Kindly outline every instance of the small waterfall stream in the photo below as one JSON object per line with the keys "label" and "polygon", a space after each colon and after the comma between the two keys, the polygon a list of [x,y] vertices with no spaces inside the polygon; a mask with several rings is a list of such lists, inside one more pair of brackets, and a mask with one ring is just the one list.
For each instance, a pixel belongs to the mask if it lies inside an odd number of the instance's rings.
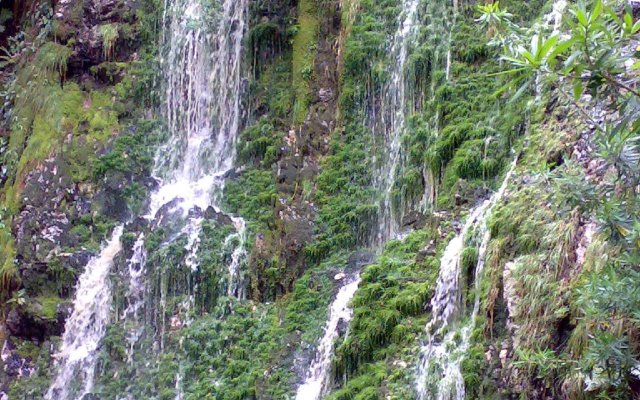
{"label": "small waterfall stream", "polygon": [[317,347],[315,356],[307,373],[305,382],[297,389],[296,400],[319,400],[326,391],[333,352],[333,345],[339,334],[339,325],[340,321],[349,322],[352,316],[352,311],[349,304],[355,293],[360,282],[358,274],[345,279],[347,283],[342,286],[330,308],[328,320],[325,327],[324,334]]}
{"label": "small waterfall stream", "polygon": [[402,0],[403,13],[400,20],[398,28],[394,35],[390,51],[390,77],[388,83],[384,86],[380,95],[379,109],[374,111],[372,118],[368,123],[373,133],[374,140],[382,140],[380,146],[383,150],[383,156],[374,177],[374,186],[382,192],[380,208],[379,228],[375,232],[376,236],[373,241],[375,247],[382,248],[385,242],[398,235],[399,225],[402,215],[398,215],[398,208],[393,205],[393,191],[396,179],[402,168],[402,137],[405,131],[407,120],[408,106],[412,100],[409,95],[407,78],[405,68],[407,64],[411,45],[415,37],[420,0]]}
{"label": "small waterfall stream", "polygon": [[[517,162],[515,157],[500,187],[491,197],[472,209],[462,229],[447,245],[440,262],[440,271],[434,296],[431,301],[432,317],[426,328],[428,336],[422,348],[416,380],[416,390],[419,400],[435,399],[442,400],[464,400],[465,396],[464,380],[461,371],[461,363],[468,348],[470,339],[480,307],[480,297],[479,288],[484,265],[486,252],[490,237],[487,223],[494,206],[502,199]],[[474,305],[467,322],[463,322],[463,295],[460,283],[462,277],[461,264],[462,253],[465,247],[465,237],[473,231],[479,239],[477,263],[474,274]],[[454,324],[461,323],[460,327]]]}
{"label": "small waterfall stream", "polygon": [[[161,77],[165,91],[165,103],[161,113],[167,122],[171,139],[157,151],[154,173],[160,187],[150,196],[148,212],[144,217],[154,227],[161,227],[168,215],[181,221],[182,228],[167,243],[180,236],[187,237],[185,264],[193,273],[199,269],[198,254],[204,211],[209,207],[219,214],[225,174],[234,166],[236,142],[240,123],[241,62],[243,40],[246,29],[247,0],[222,0],[205,4],[198,0],[165,0],[161,49]],[[73,314],[67,322],[62,347],[58,355],[59,372],[45,396],[46,400],[63,400],[80,399],[93,390],[97,353],[110,318],[111,296],[109,274],[115,256],[121,249],[120,238],[124,230],[121,226],[115,229],[112,237],[99,256],[93,259],[80,279]],[[133,254],[127,262],[128,288],[126,295],[127,308],[118,316],[127,328],[127,355],[130,363],[133,359],[134,347],[148,324],[141,316],[146,303],[148,265],[144,234],[140,233],[133,247]],[[246,224],[242,218],[228,215],[235,228],[223,245],[232,254],[228,269],[227,296],[244,297],[244,291],[239,281],[240,269],[246,254],[245,245]],[[162,288],[158,307],[162,308],[159,332],[159,349],[164,348],[166,293]],[[183,378],[178,370],[176,378],[177,398],[182,398]],[[196,288],[192,287],[182,308],[191,309]],[[77,389],[68,382],[77,382]],[[179,325],[189,324],[181,320]]]}
{"label": "small waterfall stream", "polygon": [[[398,172],[402,164],[402,136],[406,127],[408,96],[405,70],[408,60],[411,44],[414,37],[419,4],[421,0],[402,0],[402,7],[404,11],[399,20],[398,28],[393,37],[390,53],[390,79],[379,95],[379,108],[367,123],[375,138],[382,140],[385,155],[378,165],[378,169],[374,175],[374,186],[380,194],[378,229],[374,230],[372,243],[375,250],[380,253],[388,240],[400,237],[399,226],[400,215],[398,215],[392,201],[393,189]],[[330,383],[330,370],[334,344],[339,335],[339,327],[341,320],[343,325],[348,325],[353,315],[350,304],[360,282],[360,271],[347,278],[331,305],[323,336],[317,346],[314,358],[304,378],[304,382],[297,389],[296,400],[317,400],[322,398],[328,390]]]}
{"label": "small waterfall stream", "polygon": [[60,351],[54,356],[58,367],[58,372],[44,397],[45,400],[66,400],[72,395],[76,398],[80,399],[86,394],[91,392],[94,386],[95,370],[99,345],[105,333],[110,316],[111,299],[111,291],[109,277],[116,256],[121,250],[121,244],[120,239],[123,232],[123,226],[118,226],[114,230],[110,239],[98,255],[90,260],[78,281],[73,311],[65,324],[65,330]]}

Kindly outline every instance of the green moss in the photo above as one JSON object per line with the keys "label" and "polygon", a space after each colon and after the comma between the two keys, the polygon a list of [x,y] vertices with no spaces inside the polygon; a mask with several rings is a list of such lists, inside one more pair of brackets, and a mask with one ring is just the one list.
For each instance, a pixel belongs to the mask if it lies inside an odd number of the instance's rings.
{"label": "green moss", "polygon": [[54,42],[46,42],[39,50],[37,56],[37,63],[39,64],[39,68],[50,74],[57,73],[62,77],[66,76],[67,68],[67,63],[74,50],[70,48]]}
{"label": "green moss", "polygon": [[0,222],[0,300],[6,302],[11,296],[12,291],[19,286],[20,280],[17,262],[15,259],[16,255],[15,250],[15,242],[10,230],[6,222]]}
{"label": "green moss", "polygon": [[[335,369],[336,378],[349,377],[343,390],[336,392],[330,399],[350,398],[345,396],[360,387],[358,382],[369,382],[372,371],[377,371],[376,386],[382,381],[397,380],[405,382],[398,387],[400,391],[411,378],[406,372],[393,375],[393,365],[389,361],[415,362],[410,354],[403,355],[422,334],[425,322],[424,306],[433,292],[438,272],[438,259],[436,255],[418,259],[417,253],[434,233],[428,230],[412,232],[403,242],[395,241],[389,242],[384,251],[375,264],[366,267],[361,276],[362,281],[353,301],[353,316],[348,337],[336,348]],[[379,393],[368,390],[361,393]]]}
{"label": "green moss", "polygon": [[264,118],[256,124],[244,130],[241,134],[239,143],[238,156],[239,161],[244,162],[252,162],[260,164],[266,167],[271,166],[277,159],[276,150],[282,141],[284,134],[275,130],[277,129]]}
{"label": "green moss", "polygon": [[106,61],[112,59],[115,55],[115,47],[116,43],[119,38],[120,25],[117,23],[110,23],[108,24],[104,24],[97,27],[97,30],[102,41],[103,49],[103,57]]}
{"label": "green moss", "polygon": [[315,46],[317,42],[318,28],[318,23],[317,10],[315,0],[300,0],[298,6],[298,28],[293,40],[292,50],[293,88],[295,95],[295,101],[293,109],[293,120],[295,124],[301,124],[304,120],[306,116],[309,103],[310,90],[308,82],[314,67],[315,53]]}
{"label": "green moss", "polygon": [[248,170],[237,179],[230,182],[225,186],[225,193],[224,200],[227,205],[230,212],[237,213],[246,217],[251,221],[262,226],[273,226],[275,207],[277,199],[277,193],[271,171]]}
{"label": "green moss", "polygon": [[42,295],[35,299],[37,305],[39,305],[37,314],[41,317],[46,319],[53,320],[56,318],[57,310],[58,306],[63,300],[57,296],[46,296]]}

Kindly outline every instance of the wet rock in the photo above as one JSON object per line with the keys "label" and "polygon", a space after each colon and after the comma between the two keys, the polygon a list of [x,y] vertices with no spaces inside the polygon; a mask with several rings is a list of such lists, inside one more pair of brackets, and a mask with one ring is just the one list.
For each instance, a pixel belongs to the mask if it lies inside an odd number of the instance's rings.
{"label": "wet rock", "polygon": [[223,177],[224,180],[236,180],[240,175],[236,169],[234,168],[232,168],[225,172],[224,176]]}
{"label": "wet rock", "polygon": [[56,309],[56,320],[59,326],[64,327],[64,325],[66,321],[71,315],[73,311],[73,304],[70,302],[66,302],[58,305]]}
{"label": "wet rock", "polygon": [[147,219],[143,217],[136,217],[131,223],[127,224],[126,230],[129,231],[134,231],[138,232],[142,231],[148,227],[149,223],[148,219]]}
{"label": "wet rock", "polygon": [[408,367],[408,363],[402,360],[395,360],[393,363],[394,366],[398,368],[405,369]]}
{"label": "wet rock", "polygon": [[214,207],[210,206],[204,211],[204,218],[208,220],[212,220],[216,222],[221,225],[233,225],[233,221],[230,216],[224,213],[217,210]]}
{"label": "wet rock", "polygon": [[125,188],[130,183],[127,177],[123,172],[117,171],[111,171],[102,181],[102,189],[95,197],[93,201],[93,207],[95,211],[109,218],[119,220],[123,220],[127,219],[129,212],[127,202],[123,194]]}
{"label": "wet rock", "polygon": [[507,326],[510,330],[515,330],[517,327],[511,317],[515,314],[518,305],[519,299],[516,288],[517,288],[517,282],[515,278],[513,278],[513,272],[516,266],[515,262],[511,261],[505,264],[503,272],[504,292],[503,294],[505,302],[507,306],[507,311],[508,315]]}
{"label": "wet rock", "polygon": [[169,219],[174,216],[176,212],[181,211],[180,205],[183,201],[183,198],[176,198],[166,203],[160,207],[155,216],[155,220],[156,224],[164,221]]}
{"label": "wet rock", "polygon": [[187,215],[189,219],[200,218],[201,218],[205,215],[204,214],[203,210],[199,207],[195,206],[188,211]]}
{"label": "wet rock", "polygon": [[49,278],[47,274],[48,264],[44,262],[31,261],[29,264],[23,262],[22,254],[18,256],[20,268],[20,274],[23,288],[29,293],[37,293],[45,285]]}
{"label": "wet rock", "polygon": [[402,221],[402,228],[420,229],[424,227],[426,223],[426,217],[421,213],[417,211],[412,211],[403,216]]}
{"label": "wet rock", "polygon": [[95,255],[93,252],[86,250],[81,250],[76,252],[69,255],[67,259],[67,265],[75,270],[79,272],[84,270],[84,268],[92,257]]}
{"label": "wet rock", "polygon": [[375,257],[373,253],[364,251],[356,251],[349,256],[348,263],[348,268],[351,270],[359,270],[363,267],[373,262]]}
{"label": "wet rock", "polygon": [[334,96],[333,90],[330,88],[321,88],[318,94],[320,101],[324,102],[328,102],[332,100]]}
{"label": "wet rock", "polygon": [[41,326],[23,312],[13,309],[8,314],[5,321],[6,326],[9,333],[14,336],[25,339],[41,339],[43,335],[42,328]]}
{"label": "wet rock", "polygon": [[7,330],[11,335],[22,339],[31,340],[40,343],[50,336],[60,336],[64,330],[64,324],[68,315],[69,311],[65,309],[59,309],[60,313],[53,319],[44,318],[39,315],[41,312],[41,306],[36,303],[32,303],[29,310],[25,308],[17,308],[10,311],[7,316],[6,323]]}
{"label": "wet rock", "polygon": [[345,321],[347,320],[341,318],[338,322],[336,328],[339,338],[340,337],[344,336],[347,332],[349,325],[348,321]]}
{"label": "wet rock", "polygon": [[420,262],[424,261],[427,257],[432,257],[436,255],[436,248],[435,243],[432,239],[429,244],[425,247],[419,250],[416,256],[416,262]]}
{"label": "wet rock", "polygon": [[72,207],[67,207],[66,203],[80,196],[76,191],[75,186],[67,176],[67,165],[60,158],[50,158],[35,168],[27,175],[21,196],[22,206],[12,225],[12,230],[15,237],[17,258],[21,260],[21,272],[29,269],[37,262],[48,262],[58,248],[75,245],[73,238],[68,234],[72,226],[70,218],[72,214],[77,214]]}
{"label": "wet rock", "polygon": [[91,202],[87,198],[79,196],[74,197],[74,206],[77,218],[78,217],[92,213],[91,212]]}
{"label": "wet rock", "polygon": [[502,347],[499,353],[499,357],[501,364],[503,368],[506,366],[508,360],[509,352],[509,346],[507,342],[502,342]]}
{"label": "wet rock", "polygon": [[300,167],[295,160],[290,159],[286,160],[282,160],[277,163],[276,181],[281,189],[285,192],[289,192],[287,188],[293,189],[300,172]]}
{"label": "wet rock", "polygon": [[[31,375],[34,371],[33,361],[30,357],[24,358],[18,353],[16,348],[11,339],[9,338],[4,343],[1,356],[3,367],[3,373],[7,376],[14,378],[27,377]],[[4,393],[0,391],[0,395]],[[2,400],[1,395],[0,400]]]}

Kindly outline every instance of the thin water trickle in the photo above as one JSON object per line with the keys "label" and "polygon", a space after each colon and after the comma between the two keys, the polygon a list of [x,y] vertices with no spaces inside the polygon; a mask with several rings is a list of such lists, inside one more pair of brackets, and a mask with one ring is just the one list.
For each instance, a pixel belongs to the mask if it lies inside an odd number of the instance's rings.
{"label": "thin water trickle", "polygon": [[[155,171],[160,187],[151,195],[149,210],[145,218],[158,224],[162,223],[161,210],[170,203],[173,211],[178,211],[185,221],[180,234],[187,238],[185,264],[191,271],[197,271],[199,267],[198,255],[203,221],[202,213],[209,207],[213,207],[217,213],[222,213],[216,202],[224,188],[224,176],[233,166],[240,114],[241,57],[248,0],[226,0],[217,5],[221,8],[215,11],[216,17],[211,17],[212,9],[206,9],[199,0],[168,0],[165,5],[161,63],[165,87],[165,103],[163,111],[171,136],[168,142],[157,152]],[[243,238],[234,242],[238,247],[233,251],[238,255],[232,261],[234,269],[238,269],[244,255],[244,221],[240,218],[231,216],[237,231],[230,236]],[[187,314],[192,305],[190,300],[187,305]],[[187,297],[193,300],[193,293]]]}
{"label": "thin water trickle", "polygon": [[129,364],[133,364],[133,357],[134,347],[141,335],[144,327],[139,325],[140,311],[144,304],[145,298],[145,283],[144,276],[147,254],[144,245],[144,234],[140,234],[133,246],[133,253],[127,264],[127,271],[129,279],[128,291],[126,296],[127,306],[120,317],[121,321],[133,320],[135,324],[127,333],[127,360]]}
{"label": "thin water trickle", "polygon": [[[374,110],[367,123],[374,135],[374,140],[382,140],[381,147],[385,149],[382,159],[377,162],[378,171],[374,175],[374,186],[382,196],[379,206],[379,215],[378,228],[372,232],[372,245],[379,253],[387,241],[393,238],[402,238],[404,234],[400,232],[399,221],[403,215],[398,215],[392,199],[395,181],[403,162],[402,139],[406,126],[407,106],[410,101],[405,73],[411,45],[416,33],[419,0],[403,0],[403,13],[400,17],[398,28],[393,38],[391,47],[390,78],[379,96],[379,101],[375,102],[380,110]],[[346,327],[350,322],[353,314],[350,307],[350,303],[358,288],[360,277],[358,272],[343,285],[331,305],[323,336],[320,340],[313,360],[304,378],[304,382],[297,388],[296,400],[318,400],[326,393],[330,384],[330,370],[334,343],[339,335],[339,324],[341,320]]]}
{"label": "thin water trickle", "polygon": [[402,5],[403,13],[400,19],[398,28],[393,38],[390,50],[390,78],[383,88],[379,98],[378,110],[374,110],[368,124],[374,134],[374,141],[382,140],[380,147],[384,150],[378,166],[378,170],[374,177],[374,187],[382,192],[379,226],[373,239],[374,246],[381,248],[386,241],[397,235],[401,217],[393,203],[393,193],[396,177],[400,172],[403,163],[402,138],[406,128],[408,104],[412,102],[409,96],[410,92],[405,71],[409,57],[410,49],[416,35],[419,0],[404,0]]}
{"label": "thin water trickle", "polygon": [[[484,268],[486,251],[490,238],[487,222],[493,208],[502,198],[515,168],[517,159],[515,158],[499,189],[489,198],[471,210],[462,229],[448,244],[440,261],[440,270],[435,292],[431,301],[432,317],[426,328],[427,340],[422,347],[416,379],[416,390],[419,400],[435,399],[440,400],[464,400],[465,396],[464,381],[461,370],[461,363],[467,352],[471,335],[480,306],[480,295],[479,291],[480,279]],[[460,282],[462,276],[461,265],[462,253],[465,247],[465,237],[473,231],[481,241],[477,248],[478,259],[474,274],[474,306],[467,323],[463,323],[463,295]]]}
{"label": "thin water trickle", "polygon": [[[380,205],[378,229],[373,232],[373,244],[375,248],[381,249],[386,241],[399,235],[398,223],[400,216],[396,215],[392,202],[392,195],[395,179],[402,162],[401,139],[405,129],[407,97],[406,93],[405,68],[408,59],[411,42],[414,36],[419,0],[403,0],[403,11],[398,28],[394,36],[391,49],[391,77],[380,96],[380,111],[374,111],[371,120],[367,122],[374,134],[374,138],[382,138],[386,154],[378,166],[378,173],[374,174],[374,185],[382,195]],[[352,317],[350,303],[357,290],[360,280],[358,272],[341,287],[331,306],[323,337],[320,340],[314,358],[304,378],[304,382],[297,388],[296,400],[319,400],[325,393],[329,384],[329,374],[333,352],[333,345],[339,334],[339,324],[341,320],[347,327]]]}

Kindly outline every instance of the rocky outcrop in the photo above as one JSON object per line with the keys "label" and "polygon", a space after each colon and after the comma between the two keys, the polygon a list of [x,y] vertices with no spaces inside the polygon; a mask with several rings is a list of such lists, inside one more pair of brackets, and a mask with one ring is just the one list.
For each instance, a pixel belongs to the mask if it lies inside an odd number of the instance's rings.
{"label": "rocky outcrop", "polygon": [[[12,231],[15,238],[16,257],[19,267],[20,276],[28,295],[33,295],[41,291],[52,278],[50,266],[60,266],[76,274],[87,256],[86,251],[77,254],[69,253],[68,249],[78,248],[86,239],[79,230],[74,228],[82,225],[81,220],[91,218],[90,188],[77,185],[71,180],[67,165],[62,156],[54,156],[39,165],[27,175],[22,193],[20,210],[12,224]],[[66,282],[61,289],[62,293],[69,294],[74,282]]]}
{"label": "rocky outcrop", "polygon": [[[310,102],[304,122],[298,126],[288,126],[284,140],[277,153],[278,157],[273,169],[279,197],[276,207],[275,237],[270,233],[259,236],[256,240],[249,264],[252,280],[251,284],[254,299],[266,299],[287,293],[292,290],[295,280],[303,274],[307,266],[305,247],[314,239],[314,222],[316,218],[317,208],[313,201],[315,188],[313,183],[320,170],[320,158],[328,152],[329,135],[336,129],[336,118],[339,89],[339,58],[338,38],[341,30],[340,7],[337,3],[319,3],[317,14],[320,19],[318,25],[319,33],[315,51],[315,59],[312,73],[309,78]],[[284,266],[280,271],[275,290],[267,283],[266,270],[271,267],[268,261],[275,256]],[[266,15],[261,24],[266,24],[269,20]],[[253,111],[259,114],[264,111],[260,108]],[[259,52],[262,57],[269,52]],[[264,290],[273,291],[268,295]]]}
{"label": "rocky outcrop", "polygon": [[121,71],[114,70],[108,63],[115,60],[127,60],[137,57],[135,53],[136,43],[134,23],[134,2],[127,0],[92,0],[79,2],[70,0],[59,0],[56,5],[53,15],[59,24],[57,31],[58,39],[64,44],[69,44],[72,39],[74,51],[68,63],[69,75],[82,77],[94,67],[101,66],[92,70],[95,76],[104,81],[113,81],[115,77],[122,77]]}

